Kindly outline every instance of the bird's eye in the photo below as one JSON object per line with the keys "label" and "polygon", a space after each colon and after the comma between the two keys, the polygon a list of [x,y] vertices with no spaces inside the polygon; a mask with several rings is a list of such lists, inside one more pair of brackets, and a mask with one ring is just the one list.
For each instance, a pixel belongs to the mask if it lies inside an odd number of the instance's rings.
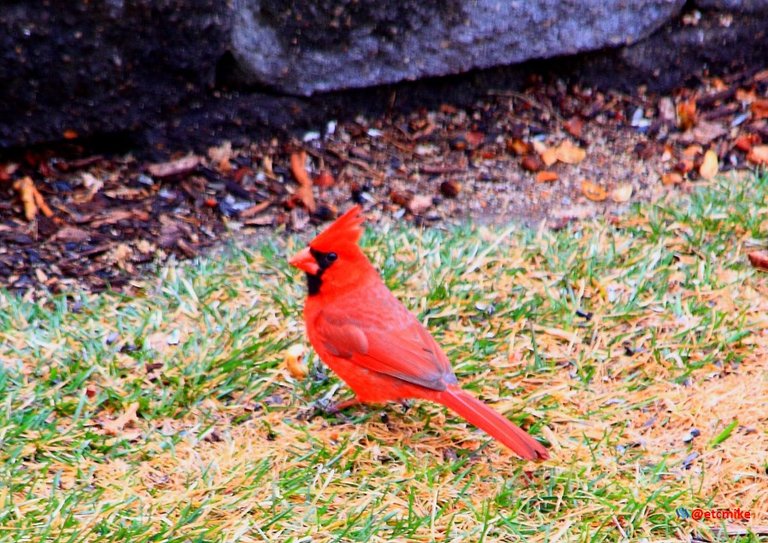
{"label": "bird's eye", "polygon": [[331,252],[326,255],[326,261],[330,263],[331,263],[337,260],[338,257],[336,253]]}

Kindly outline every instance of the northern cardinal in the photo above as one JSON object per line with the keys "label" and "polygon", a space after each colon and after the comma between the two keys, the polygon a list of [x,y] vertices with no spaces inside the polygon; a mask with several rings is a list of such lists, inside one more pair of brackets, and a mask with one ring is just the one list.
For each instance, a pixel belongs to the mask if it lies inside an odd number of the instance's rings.
{"label": "northern cardinal", "polygon": [[415,398],[434,401],[446,406],[508,447],[522,458],[530,460],[548,459],[548,451],[527,433],[459,387],[447,357],[430,334],[410,312],[391,293],[357,244],[363,231],[360,206],[354,206],[289,260],[290,264],[305,272],[308,289],[304,315],[309,340],[322,360],[351,387],[357,397],[337,405],[342,408],[359,403],[381,403]]}

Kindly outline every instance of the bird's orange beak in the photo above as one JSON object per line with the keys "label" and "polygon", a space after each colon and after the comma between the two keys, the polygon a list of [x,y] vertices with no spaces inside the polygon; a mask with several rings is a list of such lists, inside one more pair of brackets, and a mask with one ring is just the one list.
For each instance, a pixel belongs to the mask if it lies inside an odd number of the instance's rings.
{"label": "bird's orange beak", "polygon": [[309,247],[306,247],[289,259],[289,264],[309,274],[314,275],[318,273],[320,269],[318,264],[311,252]]}

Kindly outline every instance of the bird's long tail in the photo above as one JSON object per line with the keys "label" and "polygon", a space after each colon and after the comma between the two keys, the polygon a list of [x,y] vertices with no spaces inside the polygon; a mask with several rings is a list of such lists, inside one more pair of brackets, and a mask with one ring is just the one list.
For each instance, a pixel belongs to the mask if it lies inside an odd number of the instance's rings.
{"label": "bird's long tail", "polygon": [[545,460],[549,458],[549,454],[546,448],[523,430],[473,396],[457,387],[450,387],[429,397],[433,400],[439,402],[505,445],[522,458],[529,460]]}

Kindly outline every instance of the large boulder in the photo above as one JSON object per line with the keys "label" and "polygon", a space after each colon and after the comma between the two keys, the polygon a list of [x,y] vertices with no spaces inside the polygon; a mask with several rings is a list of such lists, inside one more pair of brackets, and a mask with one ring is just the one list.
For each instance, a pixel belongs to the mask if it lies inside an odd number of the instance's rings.
{"label": "large boulder", "polygon": [[465,72],[469,70],[630,44],[646,37],[676,15],[684,5],[684,0],[648,0],[641,2],[622,0],[594,0],[572,1],[553,0],[501,2],[494,0],[427,2],[420,0],[400,0],[394,3],[375,0],[340,1],[336,0],[241,0],[236,3],[232,33],[233,52],[250,82],[266,85],[284,92],[305,95],[342,88],[359,87]]}
{"label": "large boulder", "polygon": [[[320,122],[329,115],[357,113],[389,103],[392,90],[380,85],[397,84],[398,104],[439,99],[458,102],[488,87],[503,88],[524,80],[525,68],[500,66],[554,57],[548,64],[537,64],[535,70],[551,69],[606,86],[646,83],[657,89],[669,88],[693,73],[726,67],[765,66],[768,47],[768,0],[695,0],[684,5],[688,13],[682,17],[683,0],[541,0],[501,2],[497,0],[429,2],[410,0],[231,0],[227,2],[216,0],[8,0],[0,3],[0,149],[72,138],[89,138],[97,143],[119,134],[136,134],[159,147],[243,136],[263,130],[288,129]],[[424,80],[433,76],[471,72],[458,80]],[[327,95],[322,92],[364,88]],[[416,79],[414,84],[397,83]]]}

